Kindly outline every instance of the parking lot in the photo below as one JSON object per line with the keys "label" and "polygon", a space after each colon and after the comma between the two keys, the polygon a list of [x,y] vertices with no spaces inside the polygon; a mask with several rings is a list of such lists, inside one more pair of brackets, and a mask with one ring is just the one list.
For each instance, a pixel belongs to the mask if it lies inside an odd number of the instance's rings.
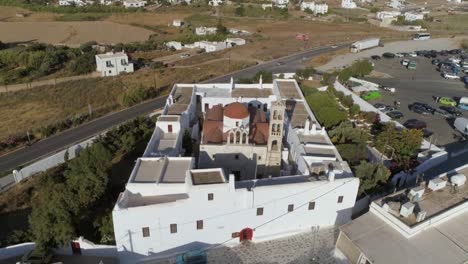
{"label": "parking lot", "polygon": [[[453,120],[447,119],[443,116],[437,113],[433,115],[424,115],[418,114],[409,110],[408,106],[415,102],[419,102],[426,103],[433,107],[438,109],[441,105],[436,102],[434,97],[450,97],[456,100],[460,97],[464,96],[468,96],[468,90],[461,80],[447,80],[442,77],[436,66],[431,64],[431,59],[423,57],[409,58],[411,60],[418,61],[417,70],[409,70],[400,63],[403,58],[384,59],[371,61],[375,64],[374,70],[378,72],[385,73],[386,78],[366,78],[370,81],[386,86],[397,88],[395,93],[386,92],[382,90],[382,98],[370,101],[372,104],[377,103],[384,103],[392,106],[396,100],[401,102],[399,109],[405,116],[398,121],[402,123],[409,119],[418,119],[426,122],[428,129],[434,133],[432,137],[432,142],[438,145],[442,146],[459,140],[459,133],[453,129],[452,124]],[[468,111],[462,111],[462,117],[468,117]],[[443,61],[446,57],[438,57]]]}

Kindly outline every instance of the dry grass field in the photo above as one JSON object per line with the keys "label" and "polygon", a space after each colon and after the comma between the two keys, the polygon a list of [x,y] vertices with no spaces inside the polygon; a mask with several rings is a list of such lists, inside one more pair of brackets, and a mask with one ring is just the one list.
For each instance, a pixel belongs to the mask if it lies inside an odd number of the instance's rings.
{"label": "dry grass field", "polygon": [[121,42],[123,43],[147,40],[153,32],[146,29],[123,24],[119,24],[105,21],[93,21],[91,22],[4,22],[0,22],[0,34],[3,42],[25,42],[34,41],[53,44],[63,44],[71,46],[77,46],[83,43],[95,40],[100,43],[112,44]]}
{"label": "dry grass field", "polygon": [[[0,140],[14,134],[25,133],[29,130],[50,124],[88,112],[88,102],[92,107],[93,111],[100,114],[104,114],[123,107],[119,104],[119,97],[126,89],[140,85],[146,88],[153,87],[156,80],[156,87],[162,87],[167,85],[171,86],[175,83],[193,83],[228,73],[229,69],[224,61],[217,61],[205,64],[201,67],[192,67],[176,69],[164,69],[158,70],[144,69],[128,74],[117,77],[100,78],[68,82],[52,86],[44,86],[32,89],[15,92],[0,94],[0,117],[2,121],[0,128]],[[233,61],[229,68],[234,71],[250,65],[252,63],[241,61]]]}

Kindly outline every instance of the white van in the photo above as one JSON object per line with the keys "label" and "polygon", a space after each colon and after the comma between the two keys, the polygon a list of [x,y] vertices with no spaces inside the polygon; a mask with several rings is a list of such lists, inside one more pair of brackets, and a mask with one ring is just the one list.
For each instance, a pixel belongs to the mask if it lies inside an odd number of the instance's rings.
{"label": "white van", "polygon": [[468,119],[466,118],[456,118],[454,122],[454,126],[464,137],[468,136]]}

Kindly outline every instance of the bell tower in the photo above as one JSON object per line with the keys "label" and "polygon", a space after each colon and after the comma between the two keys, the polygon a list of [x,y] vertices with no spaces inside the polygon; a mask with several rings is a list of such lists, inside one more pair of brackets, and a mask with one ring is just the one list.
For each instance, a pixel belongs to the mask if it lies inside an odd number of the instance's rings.
{"label": "bell tower", "polygon": [[270,111],[269,126],[269,134],[267,146],[267,158],[266,162],[267,176],[280,176],[281,161],[282,143],[284,124],[284,120],[285,104],[281,100],[272,102]]}

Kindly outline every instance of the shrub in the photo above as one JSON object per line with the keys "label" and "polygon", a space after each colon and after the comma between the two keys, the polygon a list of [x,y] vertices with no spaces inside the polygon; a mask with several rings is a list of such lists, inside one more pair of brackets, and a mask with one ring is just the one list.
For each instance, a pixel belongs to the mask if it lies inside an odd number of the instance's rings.
{"label": "shrub", "polygon": [[386,167],[381,164],[373,164],[366,161],[362,161],[358,166],[354,167],[355,176],[360,179],[360,184],[359,188],[358,195],[362,195],[364,193],[370,194],[375,192],[379,189],[379,185],[386,184],[389,178],[391,173]]}
{"label": "shrub", "polygon": [[147,95],[145,90],[143,86],[142,87],[141,85],[136,87],[128,89],[120,98],[120,104],[125,107],[128,107],[136,104],[146,99]]}
{"label": "shrub", "polygon": [[366,145],[364,144],[341,144],[336,146],[339,152],[343,159],[350,163],[350,165],[359,164],[360,161],[368,159],[367,158],[367,152]]}
{"label": "shrub", "polygon": [[334,96],[327,92],[316,92],[312,93],[306,97],[307,102],[317,118],[320,123],[327,128],[331,128],[339,124],[347,118],[346,112],[342,111],[337,104],[335,100]]}
{"label": "shrub", "polygon": [[360,110],[360,106],[356,104],[354,104],[354,106],[353,104],[349,110],[350,114],[353,116],[357,115],[358,113],[359,115]]}

